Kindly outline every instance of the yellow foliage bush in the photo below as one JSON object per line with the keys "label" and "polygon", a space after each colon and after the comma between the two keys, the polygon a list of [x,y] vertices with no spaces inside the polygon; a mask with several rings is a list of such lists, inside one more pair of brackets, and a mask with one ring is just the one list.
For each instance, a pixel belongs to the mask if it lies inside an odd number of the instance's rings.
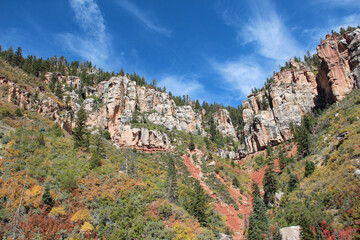
{"label": "yellow foliage bush", "polygon": [[193,240],[198,239],[195,233],[192,232],[190,227],[188,227],[184,224],[180,222],[177,222],[174,227],[176,235],[175,239],[178,240]]}
{"label": "yellow foliage bush", "polygon": [[65,207],[61,206],[59,207],[53,207],[50,212],[49,215],[51,217],[57,217],[63,215],[65,215],[66,214]]}
{"label": "yellow foliage bush", "polygon": [[25,198],[24,205],[27,206],[31,207],[38,208],[41,202],[42,197],[44,190],[44,188],[40,185],[34,185],[33,187],[25,191]]}
{"label": "yellow foliage bush", "polygon": [[80,232],[84,233],[87,232],[93,231],[94,229],[90,222],[86,221],[81,227]]}
{"label": "yellow foliage bush", "polygon": [[71,217],[71,221],[74,222],[82,221],[83,222],[89,221],[91,220],[90,215],[90,210],[86,209],[83,209],[78,211]]}

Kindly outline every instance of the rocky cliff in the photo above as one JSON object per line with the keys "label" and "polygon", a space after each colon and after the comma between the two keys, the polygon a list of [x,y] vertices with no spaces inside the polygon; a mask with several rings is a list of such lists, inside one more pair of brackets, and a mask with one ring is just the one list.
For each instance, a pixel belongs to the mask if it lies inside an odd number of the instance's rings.
{"label": "rocky cliff", "polygon": [[359,37],[360,29],[356,29],[355,31],[346,33],[343,37],[334,35],[326,37],[317,48],[318,55],[321,60],[319,71],[317,75],[308,67],[302,63],[291,60],[290,67],[275,75],[273,80],[267,88],[248,96],[248,100],[243,101],[243,119],[245,124],[244,129],[245,141],[248,151],[252,152],[264,149],[268,143],[275,145],[291,138],[290,127],[290,123],[299,124],[301,120],[301,116],[316,107],[324,107],[326,104],[341,100],[345,95],[355,88],[359,88],[360,71],[359,62],[360,46]]}
{"label": "rocky cliff", "polygon": [[318,56],[322,61],[319,69],[319,73],[317,77],[320,90],[320,97],[329,103],[339,101],[354,88],[360,88],[360,68],[359,64],[360,52],[360,29],[356,29],[355,31],[346,33],[344,36],[330,35],[326,36],[325,40],[322,40],[320,44],[317,48]]}
{"label": "rocky cliff", "polygon": [[[175,129],[181,131],[206,134],[202,127],[202,115],[194,112],[191,106],[176,106],[173,100],[165,93],[141,86],[137,86],[135,82],[130,80],[126,77],[113,77],[108,81],[104,81],[98,84],[96,88],[92,87],[84,87],[83,89],[86,99],[80,103],[78,94],[73,90],[65,91],[63,100],[66,104],[66,107],[53,95],[48,93],[44,88],[28,89],[23,86],[18,85],[5,79],[1,79],[0,84],[8,89],[7,100],[25,109],[38,112],[50,117],[55,121],[59,123],[61,127],[70,132],[74,126],[76,113],[82,105],[88,113],[88,126],[108,130],[114,143],[120,146],[136,147],[140,149],[163,150],[171,149],[171,140],[166,132]],[[79,86],[79,79],[75,77],[64,77],[59,75],[59,80],[77,89]],[[53,73],[47,73],[45,83],[48,83]],[[164,126],[161,130],[159,126]]]}
{"label": "rocky cliff", "polygon": [[[193,110],[191,106],[184,106],[180,107],[176,106],[173,100],[165,93],[156,91],[153,89],[142,86],[137,86],[135,82],[125,77],[112,77],[109,81],[105,81],[98,84],[95,98],[89,98],[85,100],[83,104],[89,113],[88,125],[92,126],[96,126],[107,129],[109,131],[114,142],[121,146],[131,146],[151,148],[169,149],[171,145],[169,137],[166,133],[158,130],[149,130],[146,123],[151,123],[157,126],[162,126],[171,131],[174,129],[181,131],[203,133],[204,131],[201,124],[202,120],[201,114],[196,114]],[[138,122],[142,122],[141,127],[132,127]]]}
{"label": "rocky cliff", "polygon": [[217,129],[223,136],[227,136],[231,137],[234,141],[237,141],[238,139],[237,134],[231,120],[229,112],[225,109],[221,109],[219,110],[213,114],[213,118],[216,125],[217,125]]}
{"label": "rocky cliff", "polygon": [[268,88],[258,92],[249,96],[247,100],[242,102],[244,110],[243,112],[245,141],[248,151],[252,152],[265,149],[268,143],[276,145],[285,140],[289,139],[291,135],[289,127],[291,122],[296,123],[300,123],[301,119],[301,115],[311,110],[315,106],[314,99],[317,94],[316,79],[313,73],[304,64],[290,60],[290,69],[285,69],[275,76],[273,81]]}

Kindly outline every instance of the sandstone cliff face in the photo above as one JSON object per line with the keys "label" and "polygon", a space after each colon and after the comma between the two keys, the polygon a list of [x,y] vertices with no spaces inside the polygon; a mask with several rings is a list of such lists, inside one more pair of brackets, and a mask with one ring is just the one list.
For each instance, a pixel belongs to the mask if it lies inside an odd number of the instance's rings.
{"label": "sandstone cliff face", "polygon": [[219,110],[213,114],[213,118],[215,123],[217,126],[217,130],[224,136],[228,136],[232,138],[233,140],[237,141],[238,139],[235,129],[231,121],[230,115],[228,111],[225,109],[221,109]]}
{"label": "sandstone cliff face", "polygon": [[[98,84],[97,88],[89,87],[84,87],[83,90],[86,97],[82,104],[84,108],[88,113],[88,119],[87,123],[89,127],[101,128],[106,129],[110,132],[112,140],[119,146],[135,147],[139,149],[150,150],[167,150],[172,148],[170,139],[166,132],[175,129],[182,131],[205,134],[201,124],[202,120],[202,115],[194,112],[191,106],[185,106],[177,107],[172,99],[165,93],[159,92],[152,89],[141,86],[137,86],[135,82],[125,77],[113,77],[108,81],[104,81]],[[3,78],[0,83],[4,86],[8,86],[8,101],[28,110],[36,111],[50,117],[55,121],[59,123],[61,127],[70,132],[74,126],[76,113],[80,107],[78,94],[73,91],[65,91],[63,100],[69,107],[64,106],[52,94],[48,94],[44,89],[37,89],[31,93],[13,83],[7,81]],[[59,75],[60,80],[65,79],[67,84],[73,84],[74,88],[78,88],[80,84],[77,77],[63,77]],[[162,130],[148,128],[148,123],[155,125],[163,126]],[[138,124],[140,127],[132,127],[135,119],[146,123]],[[46,73],[46,79],[51,79],[53,73]]]}
{"label": "sandstone cliff face", "polygon": [[327,35],[325,40],[322,40],[320,45],[317,48],[318,54],[321,61],[318,78],[319,87],[324,91],[322,96],[326,102],[333,102],[338,101],[344,98],[346,94],[350,92],[354,88],[359,88],[360,72],[359,60],[360,56],[360,42],[359,37],[360,33],[360,29],[355,29],[357,30],[345,34],[345,37],[333,35]]}
{"label": "sandstone cliff face", "polygon": [[317,76],[314,75],[312,71],[303,64],[291,60],[290,65],[292,69],[286,69],[274,76],[274,80],[267,89],[251,95],[243,103],[243,119],[245,124],[244,131],[246,147],[249,152],[253,152],[266,148],[268,142],[274,146],[292,137],[289,129],[290,123],[299,124],[301,120],[301,116],[310,111],[315,107],[322,107],[329,103],[339,101],[345,97],[352,89],[360,87],[360,68],[359,64],[360,54],[360,29],[356,29],[355,31],[346,33],[344,37],[332,35],[326,37],[317,48],[318,53],[321,63]]}
{"label": "sandstone cliff face", "polygon": [[108,81],[101,82],[98,86],[95,97],[99,98],[101,102],[97,103],[94,98],[86,99],[83,104],[89,113],[88,125],[102,127],[109,130],[114,142],[121,146],[131,146],[166,149],[171,148],[170,140],[166,133],[156,130],[150,130],[146,127],[136,128],[131,127],[133,120],[140,121],[150,122],[156,125],[163,126],[170,131],[174,129],[189,132],[204,132],[201,125],[201,115],[194,112],[190,106],[177,107],[172,99],[166,93],[158,92],[153,89],[142,86],[137,86],[135,82],[130,80],[125,77],[113,77]]}
{"label": "sandstone cliff face", "polygon": [[308,112],[315,106],[314,99],[317,94],[317,90],[316,79],[313,73],[303,64],[290,60],[291,69],[286,69],[282,71],[274,77],[274,81],[270,85],[268,89],[249,96],[247,101],[243,101],[243,118],[245,125],[244,130],[246,146],[249,152],[259,151],[266,148],[268,143],[275,145],[279,144],[283,141],[292,138],[289,127],[291,122],[297,124],[301,122],[301,117],[304,113]]}

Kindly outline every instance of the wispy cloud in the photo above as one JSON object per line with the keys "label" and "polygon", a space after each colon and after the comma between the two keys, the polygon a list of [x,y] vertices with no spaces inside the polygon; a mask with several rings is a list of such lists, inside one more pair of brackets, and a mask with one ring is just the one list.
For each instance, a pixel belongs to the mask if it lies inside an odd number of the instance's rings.
{"label": "wispy cloud", "polygon": [[149,29],[164,35],[168,37],[171,37],[171,30],[170,30],[155,23],[153,19],[143,11],[141,10],[135,5],[131,2],[127,0],[118,0],[117,2],[119,5],[130,13],[141,22]]}
{"label": "wispy cloud", "polygon": [[85,59],[101,66],[106,66],[106,62],[109,57],[111,50],[111,37],[106,28],[105,21],[97,3],[93,0],[69,0],[70,5],[75,14],[75,18],[78,25],[82,31],[81,33],[65,33],[57,34],[57,37],[63,45],[66,48]]}
{"label": "wispy cloud", "polygon": [[192,97],[193,99],[198,98],[200,98],[202,93],[204,93],[204,87],[201,83],[196,80],[194,76],[176,75],[167,75],[160,79],[158,83],[159,86],[166,86],[167,90],[167,91],[171,91],[173,95],[178,96],[188,95]]}
{"label": "wispy cloud", "polygon": [[248,6],[249,16],[246,21],[242,20],[245,12],[243,8],[239,8],[229,9],[229,7],[233,7],[233,5],[227,6],[222,5],[219,10],[220,16],[225,22],[227,24],[235,27],[238,35],[238,40],[243,44],[255,43],[254,51],[264,57],[275,60],[278,63],[282,63],[291,57],[296,55],[300,55],[303,53],[296,39],[291,35],[291,31],[284,23],[282,19],[271,2],[267,0],[261,0],[259,1],[248,1]]}
{"label": "wispy cloud", "polygon": [[234,91],[238,92],[238,99],[246,97],[250,93],[252,88],[256,87],[260,87],[264,82],[266,78],[266,73],[265,69],[254,61],[254,60],[247,57],[243,57],[236,61],[230,61],[223,63],[216,62],[212,61],[211,63],[216,72],[217,72],[226,83],[222,86],[229,91],[235,92]]}
{"label": "wispy cloud", "polygon": [[278,64],[282,64],[290,58],[294,56],[301,56],[303,51],[296,40],[291,34],[290,29],[286,25],[281,17],[277,12],[274,5],[269,0],[251,1],[247,1],[248,5],[244,6],[242,1],[241,5],[238,1],[229,0],[219,2],[217,10],[222,20],[228,25],[233,27],[237,34],[237,39],[243,49],[247,47],[252,50],[244,55],[238,57],[238,60],[233,60],[224,62],[216,61],[210,61],[213,68],[217,73],[228,85],[231,92],[237,91],[240,94],[238,98],[242,98],[250,93],[253,87],[261,87],[265,81],[269,73],[269,69],[274,69]]}

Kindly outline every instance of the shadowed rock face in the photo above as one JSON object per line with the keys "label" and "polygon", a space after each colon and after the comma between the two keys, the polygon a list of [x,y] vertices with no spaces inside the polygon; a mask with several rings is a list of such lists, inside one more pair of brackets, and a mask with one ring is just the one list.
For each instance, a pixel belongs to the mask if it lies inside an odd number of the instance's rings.
{"label": "shadowed rock face", "polygon": [[310,111],[316,107],[323,107],[334,102],[339,101],[345,97],[352,89],[360,87],[360,68],[359,64],[360,54],[360,29],[356,29],[355,31],[346,33],[344,37],[334,35],[326,37],[317,48],[318,53],[321,63],[317,77],[306,65],[290,60],[291,69],[286,69],[274,76],[274,80],[268,88],[257,93],[249,95],[247,100],[242,102],[244,110],[243,112],[245,143],[249,152],[259,151],[266,148],[268,143],[276,145],[292,137],[290,130],[290,123],[299,124],[301,121],[301,116]]}

